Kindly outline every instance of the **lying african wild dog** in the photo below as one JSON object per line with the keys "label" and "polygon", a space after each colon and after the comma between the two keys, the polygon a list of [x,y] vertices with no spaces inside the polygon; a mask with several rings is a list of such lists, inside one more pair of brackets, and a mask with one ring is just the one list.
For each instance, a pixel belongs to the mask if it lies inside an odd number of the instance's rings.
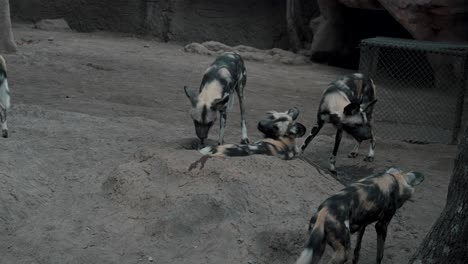
{"label": "lying african wild dog", "polygon": [[7,118],[7,111],[10,107],[10,92],[7,79],[6,63],[3,57],[1,55],[0,57],[0,120],[2,132],[2,137],[6,138],[8,137]]}
{"label": "lying african wild dog", "polygon": [[367,225],[377,222],[375,226],[377,237],[377,252],[376,263],[381,263],[383,257],[384,247],[388,226],[397,209],[401,207],[412,196],[415,186],[420,184],[424,180],[424,176],[417,172],[409,172],[405,173],[398,169],[392,168],[384,173],[368,177],[352,184],[341,191],[325,200],[319,207],[317,211],[310,221],[309,228],[309,239],[304,250],[295,264],[314,264],[318,263],[325,249],[327,243],[334,249],[335,253],[330,263],[345,263],[349,256],[351,248],[350,235],[358,231],[358,235],[354,252],[353,264],[358,262],[362,239]]}
{"label": "lying african wild dog", "polygon": [[273,156],[277,156],[283,159],[293,159],[298,153],[298,149],[296,145],[296,138],[303,137],[306,131],[305,126],[298,122],[294,122],[297,118],[299,114],[299,110],[297,108],[293,108],[285,112],[281,112],[271,111],[267,113],[267,118],[258,122],[258,130],[264,134],[264,139],[258,141],[252,144],[229,144],[212,147],[206,147],[199,151],[204,155],[221,157],[232,156],[247,156],[256,154],[260,154]]}
{"label": "lying african wild dog", "polygon": [[372,79],[360,73],[355,73],[350,75],[344,76],[333,82],[329,86],[324,92],[318,109],[316,125],[313,128],[301,147],[302,153],[311,141],[319,132],[325,123],[332,123],[337,129],[333,152],[329,162],[329,171],[336,172],[335,166],[337,153],[341,140],[343,130],[355,138],[357,142],[355,147],[348,157],[353,158],[357,157],[361,141],[370,139],[371,144],[369,152],[367,156],[364,160],[369,162],[374,160],[375,143],[375,139],[371,124],[372,114],[374,104],[378,101],[375,97],[375,86]]}
{"label": "lying african wild dog", "polygon": [[249,143],[248,139],[246,126],[243,91],[247,80],[245,64],[243,60],[239,54],[232,52],[226,52],[217,57],[213,64],[205,71],[198,94],[191,89],[185,86],[184,89],[187,96],[190,100],[192,105],[192,109],[190,114],[194,122],[196,133],[201,142],[201,146],[204,144],[204,140],[208,137],[208,133],[213,124],[216,120],[218,111],[220,114],[220,128],[218,142],[219,145],[223,143],[224,133],[227,116],[226,111],[229,102],[232,102],[235,90],[238,97],[240,106],[242,135],[241,143]]}

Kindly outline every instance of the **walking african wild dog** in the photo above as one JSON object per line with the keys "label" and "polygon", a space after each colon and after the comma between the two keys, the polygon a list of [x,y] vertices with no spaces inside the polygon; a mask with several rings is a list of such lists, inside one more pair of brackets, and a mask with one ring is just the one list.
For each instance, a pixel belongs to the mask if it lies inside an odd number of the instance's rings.
{"label": "walking african wild dog", "polygon": [[396,168],[391,168],[384,173],[370,176],[352,184],[341,191],[325,200],[311,219],[309,225],[309,239],[296,264],[317,264],[324,252],[327,242],[334,250],[334,255],[330,263],[337,264],[345,263],[349,256],[351,248],[351,234],[358,232],[356,246],[354,251],[353,264],[358,263],[362,239],[367,225],[376,222],[375,228],[377,235],[377,252],[376,263],[381,264],[387,232],[387,228],[397,209],[401,207],[412,196],[415,186],[420,184],[424,180],[424,176],[417,172],[404,172]]}
{"label": "walking african wild dog", "polygon": [[296,143],[296,138],[304,136],[306,129],[304,125],[295,121],[299,115],[299,111],[296,107],[284,112],[271,111],[267,113],[267,117],[259,122],[257,127],[264,135],[264,139],[258,141],[252,144],[228,144],[211,147],[210,146],[203,148],[200,152],[205,155],[222,157],[231,156],[247,156],[256,154],[260,154],[273,156],[277,156],[283,159],[293,159],[299,152]]}
{"label": "walking african wild dog", "polygon": [[302,153],[311,141],[319,132],[325,123],[332,123],[337,129],[333,151],[329,161],[329,171],[336,172],[335,166],[337,153],[341,140],[343,130],[355,138],[357,142],[356,145],[348,157],[353,158],[357,157],[361,141],[370,139],[370,149],[368,155],[364,160],[370,162],[374,160],[374,153],[376,144],[374,135],[371,124],[372,115],[374,104],[378,101],[375,97],[375,86],[373,81],[369,77],[359,73],[344,76],[333,82],[329,86],[324,92],[318,109],[316,125],[313,128],[301,147]]}
{"label": "walking african wild dog", "polygon": [[234,91],[237,93],[240,107],[242,136],[241,143],[248,143],[247,129],[246,127],[244,103],[244,89],[247,78],[245,65],[243,60],[239,54],[232,52],[226,52],[217,57],[213,64],[205,71],[198,94],[191,89],[185,86],[184,89],[187,96],[190,100],[192,105],[191,116],[194,122],[196,133],[198,137],[201,141],[201,145],[203,145],[209,131],[217,117],[217,112],[220,112],[220,128],[218,142],[219,145],[223,143],[227,115],[226,112],[228,104],[232,102]]}
{"label": "walking african wild dog", "polygon": [[8,84],[7,77],[6,63],[3,57],[1,55],[0,58],[0,120],[2,132],[2,137],[6,138],[8,137],[7,118],[7,111],[10,107],[10,92]]}

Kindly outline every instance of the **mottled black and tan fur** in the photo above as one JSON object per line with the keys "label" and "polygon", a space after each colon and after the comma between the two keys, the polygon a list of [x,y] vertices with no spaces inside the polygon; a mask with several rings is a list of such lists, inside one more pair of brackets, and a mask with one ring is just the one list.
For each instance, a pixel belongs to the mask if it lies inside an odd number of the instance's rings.
{"label": "mottled black and tan fur", "polygon": [[267,113],[267,117],[258,123],[258,130],[263,133],[264,139],[258,141],[252,144],[228,144],[205,148],[199,151],[203,154],[214,157],[223,157],[248,156],[257,154],[264,155],[277,156],[286,160],[294,158],[298,153],[299,151],[296,144],[296,138],[303,137],[306,131],[305,126],[295,121],[299,114],[298,109],[294,108],[284,112],[280,112],[272,111]]}
{"label": "mottled black and tan fur", "polygon": [[336,172],[335,165],[336,161],[336,157],[341,140],[343,131],[354,137],[357,142],[355,147],[349,155],[350,159],[357,157],[360,145],[362,141],[370,139],[370,149],[365,161],[373,161],[376,142],[371,123],[372,117],[373,107],[377,100],[375,97],[375,86],[373,81],[366,75],[359,73],[344,76],[331,83],[328,88],[324,91],[317,114],[317,120],[315,125],[301,147],[302,153],[311,141],[319,132],[326,122],[334,125],[337,129],[333,151],[329,163],[329,171]]}
{"label": "mottled black and tan fur", "polygon": [[377,235],[377,252],[376,263],[380,264],[383,258],[384,248],[388,226],[397,209],[401,207],[412,196],[415,186],[420,184],[424,179],[423,175],[417,172],[404,172],[395,168],[391,168],[384,173],[368,177],[352,184],[324,201],[310,220],[309,231],[310,236],[305,248],[296,264],[317,264],[321,258],[327,244],[333,248],[334,255],[330,263],[341,264],[347,262],[351,249],[351,234],[358,233],[353,260],[353,264],[358,262],[362,239],[367,225],[376,222],[375,228]]}
{"label": "mottled black and tan fur", "polygon": [[244,103],[244,89],[247,78],[245,65],[243,60],[239,54],[232,52],[226,52],[217,57],[211,66],[205,71],[198,94],[193,90],[184,86],[185,93],[190,100],[192,105],[192,109],[190,113],[194,123],[197,136],[200,138],[202,146],[207,137],[210,129],[216,120],[219,111],[220,117],[220,129],[219,133],[218,144],[222,144],[223,142],[227,116],[227,109],[229,104],[233,99],[234,93],[237,93],[240,107],[242,136],[241,143],[248,143]]}
{"label": "mottled black and tan fur", "polygon": [[7,116],[7,112],[10,107],[10,92],[8,84],[7,75],[6,63],[3,57],[1,55],[0,58],[0,117],[1,129],[2,137],[6,138],[8,137]]}

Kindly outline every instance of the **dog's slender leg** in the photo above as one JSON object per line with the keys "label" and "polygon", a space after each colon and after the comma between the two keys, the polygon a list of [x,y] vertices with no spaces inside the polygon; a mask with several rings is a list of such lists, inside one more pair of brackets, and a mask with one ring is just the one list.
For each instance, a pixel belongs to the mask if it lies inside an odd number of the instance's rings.
{"label": "dog's slender leg", "polygon": [[360,252],[362,239],[365,232],[365,228],[367,227],[363,226],[359,231],[356,242],[356,246],[354,251],[354,255],[352,263],[355,264],[357,264],[359,259]]}
{"label": "dog's slender leg", "polygon": [[224,142],[224,135],[226,123],[227,115],[226,111],[220,111],[220,129],[219,134],[218,145],[222,145]]}
{"label": "dog's slender leg", "polygon": [[358,155],[359,150],[361,143],[361,141],[356,141],[356,144],[353,150],[351,150],[353,151],[349,153],[348,157],[351,158],[356,158]]}
{"label": "dog's slender leg", "polygon": [[365,161],[372,162],[374,159],[374,153],[376,145],[376,142],[375,137],[373,132],[372,131],[372,136],[370,142],[370,147],[369,152],[367,156],[364,160]]}
{"label": "dog's slender leg", "polygon": [[241,81],[241,82],[236,89],[237,94],[238,96],[240,109],[241,117],[241,123],[242,135],[241,144],[248,144],[249,142],[247,131],[245,115],[244,100],[243,92],[244,86],[243,81]]}
{"label": "dog's slender leg", "polygon": [[329,169],[332,173],[336,173],[335,162],[336,164],[336,156],[339,148],[340,142],[341,144],[342,134],[343,130],[340,128],[338,128],[336,133],[335,142],[332,154],[329,161]]}
{"label": "dog's slender leg", "polygon": [[309,144],[313,139],[319,132],[322,128],[324,124],[324,121],[319,119],[317,122],[317,123],[312,129],[309,136],[307,137],[301,147],[301,152],[305,152],[304,151],[307,147]]}
{"label": "dog's slender leg", "polygon": [[350,234],[349,230],[348,230],[344,228],[340,228],[339,232],[335,233],[335,234],[332,240],[331,238],[330,244],[333,248],[335,252],[334,256],[333,257],[328,264],[344,264],[348,259],[350,251],[351,243]]}
{"label": "dog's slender leg", "polygon": [[389,222],[390,221],[379,221],[375,226],[375,227],[377,234],[377,252],[376,263],[379,264],[382,262],[384,250],[384,246],[386,238],[387,233],[387,229]]}
{"label": "dog's slender leg", "polygon": [[7,118],[7,112],[6,108],[4,108],[0,103],[0,119],[1,127],[2,137],[7,138],[8,138]]}

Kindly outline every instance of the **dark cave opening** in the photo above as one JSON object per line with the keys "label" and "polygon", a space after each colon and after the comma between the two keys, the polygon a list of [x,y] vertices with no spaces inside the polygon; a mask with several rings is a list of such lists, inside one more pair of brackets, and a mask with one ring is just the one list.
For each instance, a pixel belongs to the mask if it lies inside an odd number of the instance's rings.
{"label": "dark cave opening", "polygon": [[335,66],[357,70],[359,66],[360,51],[359,46],[361,40],[378,36],[383,37],[388,37],[409,39],[413,39],[410,33],[400,24],[394,19],[390,13],[383,9],[376,10],[352,8],[345,8],[343,14],[345,23],[343,25],[343,51],[336,56],[331,56],[328,61],[328,64]]}

